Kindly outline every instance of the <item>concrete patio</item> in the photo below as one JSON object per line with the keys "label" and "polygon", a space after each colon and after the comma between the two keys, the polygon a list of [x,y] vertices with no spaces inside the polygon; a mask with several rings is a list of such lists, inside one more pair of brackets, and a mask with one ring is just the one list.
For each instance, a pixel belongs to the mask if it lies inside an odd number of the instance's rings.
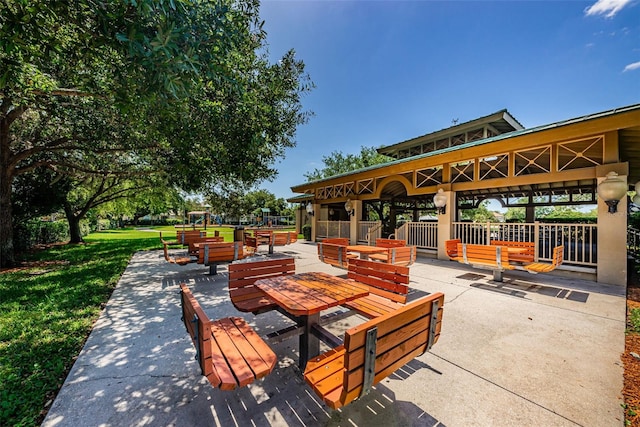
{"label": "concrete patio", "polygon": [[[420,257],[411,268],[411,299],[439,290],[445,294],[444,317],[441,338],[432,349],[377,385],[369,395],[338,411],[328,409],[305,383],[297,366],[297,338],[272,345],[280,361],[270,376],[232,393],[214,389],[199,372],[194,349],[180,318],[178,284],[186,281],[211,319],[241,314],[262,336],[284,326],[290,321],[275,311],[257,316],[237,312],[228,299],[226,266],[220,266],[218,276],[208,276],[208,268],[199,265],[177,266],[166,263],[161,250],[135,254],[44,421],[43,426],[249,426],[468,426],[475,425],[614,426],[623,424],[621,388],[623,372],[620,356],[624,348],[625,308],[624,288],[585,281],[519,272],[506,272],[502,283],[494,282],[490,271],[475,270],[457,263]],[[318,262],[315,244],[301,241],[275,250],[296,257],[296,271],[324,271],[340,276],[347,272]],[[357,315],[328,326],[336,334],[364,320]]]}

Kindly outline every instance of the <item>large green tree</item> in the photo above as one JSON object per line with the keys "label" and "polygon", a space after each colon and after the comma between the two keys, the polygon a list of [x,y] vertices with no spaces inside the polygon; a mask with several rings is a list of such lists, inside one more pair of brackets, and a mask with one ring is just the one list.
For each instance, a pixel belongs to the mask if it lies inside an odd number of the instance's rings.
{"label": "large green tree", "polygon": [[392,161],[392,158],[379,154],[374,147],[361,146],[360,153],[356,154],[345,154],[340,151],[334,151],[330,154],[321,158],[324,165],[322,168],[317,168],[310,172],[303,174],[308,181],[313,181],[322,179],[375,165],[386,163]]}
{"label": "large green tree", "polygon": [[0,7],[0,59],[5,67],[0,70],[0,248],[0,264],[9,266],[14,262],[11,205],[12,183],[16,177],[42,167],[53,168],[56,173],[76,176],[134,175],[145,169],[146,174],[165,173],[168,181],[189,190],[199,190],[223,181],[250,183],[273,176],[272,161],[294,142],[295,128],[308,118],[301,108],[300,94],[313,87],[304,73],[304,64],[290,52],[275,65],[267,62],[266,36],[258,19],[258,2],[253,0],[124,0],[111,2],[36,0],[7,0]]}

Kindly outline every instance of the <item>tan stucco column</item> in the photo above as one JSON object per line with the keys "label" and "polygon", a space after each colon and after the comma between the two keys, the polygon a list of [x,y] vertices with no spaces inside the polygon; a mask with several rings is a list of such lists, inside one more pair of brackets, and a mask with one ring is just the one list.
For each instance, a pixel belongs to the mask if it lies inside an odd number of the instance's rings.
{"label": "tan stucco column", "polygon": [[317,221],[318,217],[320,214],[320,205],[314,203],[313,205],[312,203],[314,215],[310,216],[311,232],[311,241],[314,242],[316,241]]}
{"label": "tan stucco column", "polygon": [[[623,286],[627,285],[627,250],[626,246],[627,230],[627,198],[625,195],[617,206],[617,213],[608,213],[608,207],[604,201],[598,198],[597,209],[597,282]],[[618,179],[627,180],[628,169],[615,167],[622,164],[616,165],[605,165],[597,167],[597,183],[600,184],[606,177],[606,173],[613,170],[619,173]]]}
{"label": "tan stucco column", "polygon": [[361,200],[351,200],[352,205],[354,209],[354,214],[350,216],[350,242],[353,246],[357,244],[358,223],[362,215],[362,209],[363,205]]}
{"label": "tan stucco column", "polygon": [[437,255],[438,259],[446,260],[449,259],[447,255],[445,241],[450,240],[452,235],[452,223],[455,218],[455,211],[456,207],[455,202],[455,192],[451,191],[447,191],[445,189],[444,193],[447,197],[446,212],[443,214],[438,214],[437,239]]}

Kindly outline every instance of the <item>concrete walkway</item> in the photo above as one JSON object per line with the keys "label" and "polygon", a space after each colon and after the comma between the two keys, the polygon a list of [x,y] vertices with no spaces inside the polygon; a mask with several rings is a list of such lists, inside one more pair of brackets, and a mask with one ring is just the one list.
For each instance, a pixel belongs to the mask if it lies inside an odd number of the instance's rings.
{"label": "concrete walkway", "polygon": [[[375,387],[369,395],[336,412],[327,408],[304,382],[296,364],[297,338],[272,346],[280,361],[273,374],[233,393],[214,389],[200,374],[193,347],[180,319],[178,283],[187,282],[211,319],[240,314],[228,300],[226,267],[220,267],[218,276],[207,276],[208,268],[198,265],[179,267],[165,262],[161,251],[136,253],[131,261],[45,419],[43,426],[264,426],[564,426],[623,426],[621,389],[623,372],[620,356],[624,347],[625,298],[623,289],[545,275],[532,275],[523,272],[505,273],[504,283],[493,282],[491,272],[468,268],[458,263],[421,258],[411,268],[412,298],[439,290],[445,293],[443,329],[438,344]],[[314,243],[299,242],[275,250],[296,257],[296,271],[325,271],[339,276],[346,272],[318,262]],[[286,325],[288,320],[274,311],[260,316],[243,315],[263,335]],[[364,320],[357,315],[329,326],[336,333]]]}

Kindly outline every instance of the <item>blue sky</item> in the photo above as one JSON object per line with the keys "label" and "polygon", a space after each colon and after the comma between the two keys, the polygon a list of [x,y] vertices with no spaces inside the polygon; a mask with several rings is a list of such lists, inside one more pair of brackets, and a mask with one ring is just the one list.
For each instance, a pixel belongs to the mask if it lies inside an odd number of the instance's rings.
{"label": "blue sky", "polygon": [[360,153],[360,147],[389,145],[451,126],[453,119],[465,122],[505,108],[527,128],[632,104],[640,103],[640,0],[560,1],[267,1],[261,3],[261,16],[265,21],[271,58],[275,61],[290,49],[294,49],[298,58],[303,60],[316,88],[303,99],[304,108],[315,113],[307,125],[298,128],[296,148],[287,150],[285,158],[276,165],[280,176],[274,181],[259,185],[280,197],[293,197],[290,187],[305,182],[304,173],[322,166],[321,158],[337,150],[345,153]]}

